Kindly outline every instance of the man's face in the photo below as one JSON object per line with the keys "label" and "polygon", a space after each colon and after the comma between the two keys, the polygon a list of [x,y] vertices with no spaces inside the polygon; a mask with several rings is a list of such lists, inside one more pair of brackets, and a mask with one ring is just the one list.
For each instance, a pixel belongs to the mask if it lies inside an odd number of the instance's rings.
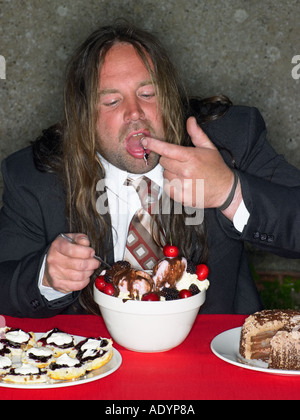
{"label": "man's face", "polygon": [[162,140],[164,139],[164,133],[161,112],[158,105],[158,100],[155,93],[155,87],[152,83],[149,73],[142,60],[132,45],[124,43],[113,45],[106,55],[100,73],[98,104],[97,135],[102,156],[116,167],[132,173],[143,173],[147,172],[156,166],[160,157],[151,151],[147,166],[144,160],[144,150],[141,144],[141,139],[146,136],[150,136]]}

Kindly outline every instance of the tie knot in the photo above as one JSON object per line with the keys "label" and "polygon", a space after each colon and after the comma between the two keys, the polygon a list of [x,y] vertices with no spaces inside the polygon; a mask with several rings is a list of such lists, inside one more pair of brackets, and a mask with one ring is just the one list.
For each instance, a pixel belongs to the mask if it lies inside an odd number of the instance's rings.
{"label": "tie knot", "polygon": [[151,181],[146,175],[136,179],[126,178],[125,185],[129,186],[133,186],[138,194],[143,208],[148,211],[152,208],[153,204],[157,203],[159,194],[159,186],[153,181]]}

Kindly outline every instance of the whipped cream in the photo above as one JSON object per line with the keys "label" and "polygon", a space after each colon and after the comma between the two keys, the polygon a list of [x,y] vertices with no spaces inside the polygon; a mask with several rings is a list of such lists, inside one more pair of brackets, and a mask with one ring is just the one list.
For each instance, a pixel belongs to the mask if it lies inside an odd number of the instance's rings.
{"label": "whipped cream", "polygon": [[72,336],[69,335],[70,334],[57,332],[52,334],[46,339],[47,344],[53,344],[59,347],[70,344],[72,344],[73,338],[72,340]]}
{"label": "whipped cream", "polygon": [[199,280],[196,274],[193,274],[185,272],[182,277],[176,284],[176,288],[180,291],[185,289],[189,289],[189,287],[193,284],[194,284],[199,288],[200,292],[209,288],[210,283],[207,279],[202,281]]}
{"label": "whipped cream", "polygon": [[38,374],[40,373],[39,368],[38,368],[35,366],[27,364],[22,364],[22,366],[14,369],[15,374],[22,375],[33,375]]}
{"label": "whipped cream", "polygon": [[0,356],[0,369],[4,369],[8,368],[12,366],[12,362],[11,359],[5,356]]}
{"label": "whipped cream", "polygon": [[81,346],[81,350],[83,351],[88,350],[100,350],[101,340],[94,339],[90,338]]}
{"label": "whipped cream", "polygon": [[53,354],[52,350],[48,348],[42,347],[38,347],[40,348],[33,347],[35,348],[31,348],[28,352],[28,356],[31,357],[32,355],[38,357],[38,358],[45,357],[51,357]]}
{"label": "whipped cream", "polygon": [[118,296],[119,299],[125,299],[123,300],[131,299],[129,295],[131,294],[127,291],[128,292],[123,292],[121,290]]}
{"label": "whipped cream", "polygon": [[31,336],[27,333],[21,330],[18,330],[14,331],[10,331],[5,334],[5,338],[9,341],[19,344],[27,343],[29,341],[30,337]]}
{"label": "whipped cream", "polygon": [[64,354],[57,358],[55,363],[58,365],[65,366],[65,365],[69,367],[73,367],[79,364],[79,363],[78,359],[76,359],[72,358],[65,353]]}
{"label": "whipped cream", "polygon": [[87,359],[94,358],[99,352],[99,357],[101,352],[95,348],[90,348],[86,350],[85,350],[82,355],[80,359],[82,360]]}

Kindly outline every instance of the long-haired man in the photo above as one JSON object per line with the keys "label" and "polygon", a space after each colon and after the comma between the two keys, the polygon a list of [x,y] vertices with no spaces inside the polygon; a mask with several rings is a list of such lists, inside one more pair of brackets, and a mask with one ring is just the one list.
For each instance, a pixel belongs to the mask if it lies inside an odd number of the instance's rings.
{"label": "long-haired man", "polygon": [[[290,226],[290,219],[299,211],[300,176],[298,171],[278,156],[267,142],[264,122],[256,108],[236,107],[224,96],[201,100],[187,97],[183,86],[165,50],[154,36],[131,25],[117,25],[97,29],[78,49],[69,64],[64,96],[65,114],[62,122],[49,129],[31,146],[7,158],[2,167],[5,186],[0,222],[0,271],[2,291],[0,305],[3,314],[40,317],[70,312],[97,311],[91,293],[94,277],[101,264],[94,257],[95,253],[110,263],[123,258],[130,219],[140,204],[137,193],[124,185],[129,173],[134,179],[146,175],[160,187],[160,209],[152,215],[152,236],[159,248],[170,238],[178,246],[180,253],[196,264],[203,262],[209,264],[211,285],[203,312],[214,313],[250,313],[262,307],[248,266],[243,244],[245,240],[267,250],[298,258],[300,254],[300,243]],[[190,221],[191,209],[204,211],[204,217]],[[77,243],[73,245],[60,236],[63,231]],[[163,197],[168,197],[168,211],[163,211]],[[286,206],[289,199],[294,203]]]}

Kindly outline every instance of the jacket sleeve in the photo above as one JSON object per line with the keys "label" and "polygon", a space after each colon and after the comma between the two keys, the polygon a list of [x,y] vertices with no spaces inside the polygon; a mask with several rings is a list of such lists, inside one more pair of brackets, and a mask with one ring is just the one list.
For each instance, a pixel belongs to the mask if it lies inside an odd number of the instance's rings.
{"label": "jacket sleeve", "polygon": [[230,237],[248,242],[264,250],[289,258],[300,258],[300,171],[285,160],[283,156],[277,154],[267,140],[267,132],[263,118],[256,108],[240,107],[232,107],[224,117],[207,127],[207,133],[211,139],[219,148],[225,160],[230,164],[228,152],[235,161],[241,183],[243,198],[250,215],[248,222],[241,234],[236,230],[231,222],[217,210],[219,223]]}
{"label": "jacket sleeve", "polygon": [[[30,178],[28,172],[23,173],[23,181],[20,183],[20,174],[16,175],[15,166],[7,164],[6,159],[2,164],[2,171],[4,184],[3,205],[0,215],[0,313],[4,315],[38,318],[53,316],[61,312],[75,301],[78,296],[75,292],[63,298],[48,302],[40,293],[38,286],[38,279],[41,266],[49,245],[52,233],[48,232],[43,212],[43,201],[51,200],[51,191],[46,192],[38,185],[33,186],[26,180]],[[49,210],[51,213],[51,206],[49,202]]]}

